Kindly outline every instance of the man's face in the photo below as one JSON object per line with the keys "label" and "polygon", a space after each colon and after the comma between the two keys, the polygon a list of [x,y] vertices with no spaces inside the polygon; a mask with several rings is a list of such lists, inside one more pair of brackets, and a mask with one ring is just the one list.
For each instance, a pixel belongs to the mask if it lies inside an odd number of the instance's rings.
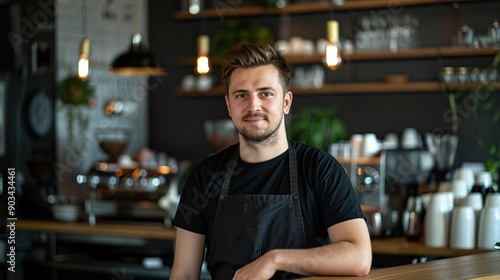
{"label": "man's face", "polygon": [[289,91],[283,98],[283,89],[280,82],[278,70],[272,65],[267,65],[244,69],[239,68],[234,71],[231,76],[226,102],[229,114],[239,132],[246,140],[254,142],[260,142],[269,139],[273,136],[277,137],[282,125],[284,129],[284,115],[289,113],[290,108],[292,101],[292,95]]}

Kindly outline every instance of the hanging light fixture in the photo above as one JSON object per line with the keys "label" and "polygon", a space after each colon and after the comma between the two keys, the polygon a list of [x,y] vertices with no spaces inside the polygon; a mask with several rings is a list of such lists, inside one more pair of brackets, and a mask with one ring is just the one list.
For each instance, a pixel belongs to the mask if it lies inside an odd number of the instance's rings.
{"label": "hanging light fixture", "polygon": [[340,48],[339,35],[339,26],[338,21],[333,20],[329,20],[327,23],[327,39],[329,43],[326,48],[324,57],[323,58],[323,64],[328,68],[333,71],[334,71],[340,67],[342,63],[342,56]]}
{"label": "hanging light fixture", "polygon": [[90,72],[90,50],[91,42],[89,38],[87,38],[86,21],[87,14],[86,11],[86,1],[82,1],[82,26],[84,37],[80,43],[80,47],[77,74],[80,80],[87,80]]}
{"label": "hanging light fixture", "polygon": [[197,44],[198,52],[196,60],[195,69],[194,69],[196,74],[199,75],[205,75],[210,73],[211,71],[211,63],[209,57],[209,36],[207,35],[201,35],[198,37]]}
{"label": "hanging light fixture", "polygon": [[165,74],[165,69],[161,62],[159,57],[148,51],[146,47],[143,44],[143,36],[139,33],[133,33],[132,40],[130,48],[127,52],[123,53],[116,58],[108,68],[108,72],[117,74],[130,76],[135,75],[160,76]]}
{"label": "hanging light fixture", "polygon": [[81,80],[85,80],[88,78],[90,71],[90,60],[89,62],[90,54],[90,48],[91,42],[89,38],[83,38],[80,44],[80,54],[78,64],[78,76]]}

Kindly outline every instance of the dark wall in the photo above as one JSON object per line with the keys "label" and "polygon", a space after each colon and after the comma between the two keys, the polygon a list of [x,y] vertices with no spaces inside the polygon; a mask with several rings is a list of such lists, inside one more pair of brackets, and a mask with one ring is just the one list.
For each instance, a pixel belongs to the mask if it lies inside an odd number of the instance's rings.
{"label": "dark wall", "polygon": [[[214,19],[195,21],[176,21],[172,19],[173,13],[180,8],[176,1],[149,1],[149,12],[150,48],[161,54],[170,74],[160,81],[152,80],[157,87],[151,90],[149,98],[149,140],[151,148],[165,151],[173,156],[190,159],[198,158],[213,151],[203,133],[203,123],[205,119],[227,117],[227,114],[223,97],[205,97],[189,98],[176,96],[174,92],[184,74],[192,73],[192,68],[176,66],[175,59],[179,57],[194,56],[196,51],[196,38],[202,31],[212,35],[218,27],[224,24],[224,20]],[[324,95],[295,95],[292,113],[311,105],[336,106],[350,133],[374,132],[381,139],[389,132],[401,133],[405,127],[415,127],[422,133],[438,130],[450,131],[449,105],[446,97],[440,93],[402,93],[384,94]],[[462,23],[467,23],[480,34],[486,34],[487,28],[498,15],[500,3],[493,1],[483,1],[486,3],[468,3],[453,6],[449,4],[411,7],[405,7],[398,12],[418,17],[420,26],[417,45],[421,47],[450,46],[453,34]],[[380,81],[384,75],[394,73],[406,73],[414,80],[438,80],[440,66],[470,66],[485,67],[491,63],[493,57],[471,57],[473,58],[415,59],[363,62],[348,62],[336,72],[327,72],[327,80],[331,82]],[[483,161],[486,157],[486,150],[477,148],[475,130],[479,128],[482,139],[494,139],[497,143],[500,138],[500,130],[497,125],[495,134],[489,132],[488,117],[478,121],[470,115],[464,113],[461,118],[462,124],[459,130],[460,140],[457,159],[457,164],[466,161]],[[287,26],[283,26],[283,20],[276,16],[272,17],[265,16],[249,18],[269,25],[274,32],[276,39],[284,39],[277,30],[307,38],[319,38],[324,36],[324,24],[328,17],[327,13],[311,15],[292,15]],[[379,10],[339,11],[334,15],[340,22],[345,37],[351,38],[359,16],[381,11]]]}

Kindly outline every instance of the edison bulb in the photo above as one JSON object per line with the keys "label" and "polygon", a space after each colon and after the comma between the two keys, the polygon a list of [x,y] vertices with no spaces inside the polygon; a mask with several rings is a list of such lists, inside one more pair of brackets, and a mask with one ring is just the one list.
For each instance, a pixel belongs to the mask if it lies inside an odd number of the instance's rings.
{"label": "edison bulb", "polygon": [[198,50],[197,59],[196,57],[195,73],[199,75],[205,75],[210,73],[211,71],[211,63],[209,57],[209,36],[206,35],[202,35],[198,37],[198,45],[197,43]]}
{"label": "edison bulb", "polygon": [[206,56],[198,56],[196,62],[196,72],[197,74],[202,75],[210,73],[210,65],[209,58]]}
{"label": "edison bulb", "polygon": [[341,52],[340,51],[340,47],[335,43],[331,43],[327,45],[325,52],[325,57],[323,58],[323,62],[326,67],[333,71],[337,69],[341,66],[342,62]]}
{"label": "edison bulb", "polygon": [[78,77],[81,79],[87,79],[89,74],[89,61],[87,56],[81,55],[79,60],[78,63]]}
{"label": "edison bulb", "polygon": [[327,32],[327,38],[329,42],[326,48],[324,57],[323,58],[323,64],[328,68],[333,71],[337,69],[341,66],[342,62],[342,57],[340,48],[339,37],[339,26],[338,21],[333,20],[328,21],[326,26]]}
{"label": "edison bulb", "polygon": [[86,38],[85,38],[81,41],[80,48],[80,57],[79,57],[77,73],[79,78],[83,80],[87,79],[89,75],[90,69],[89,54],[90,56],[90,39]]}

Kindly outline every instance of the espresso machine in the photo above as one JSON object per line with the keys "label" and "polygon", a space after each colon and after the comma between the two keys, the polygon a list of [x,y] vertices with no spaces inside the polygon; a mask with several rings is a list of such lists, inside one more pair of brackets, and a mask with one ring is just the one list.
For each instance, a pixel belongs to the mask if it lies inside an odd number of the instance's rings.
{"label": "espresso machine", "polygon": [[123,129],[110,129],[96,132],[96,137],[102,150],[109,156],[105,161],[97,161],[86,174],[80,174],[76,176],[76,182],[88,189],[88,195],[85,201],[85,211],[89,224],[94,225],[100,220],[126,222],[159,222],[167,227],[171,227],[171,214],[159,205],[160,199],[166,195],[172,179],[178,174],[179,168],[176,159],[162,152],[155,152],[145,149],[147,155],[140,161],[133,159],[128,155],[122,154],[127,145],[127,131]]}
{"label": "espresso machine", "polygon": [[171,226],[171,218],[170,214],[159,206],[158,202],[162,197],[166,195],[171,179],[177,171],[175,165],[167,166],[169,165],[160,166],[154,169],[149,169],[141,167],[131,168],[125,168],[103,162],[95,164],[93,168],[86,174],[77,175],[76,179],[77,183],[88,188],[88,196],[85,201],[85,210],[89,224],[94,225],[101,219],[109,221],[144,222],[161,222],[167,227]]}
{"label": "espresso machine", "polygon": [[406,204],[407,199],[411,195],[416,195],[420,184],[427,178],[429,173],[432,168],[432,156],[426,151],[419,149],[394,149],[392,150],[382,150],[379,155],[372,157],[368,157],[352,158],[348,161],[341,161],[350,178],[358,200],[361,205],[366,216],[370,234],[374,237],[381,237],[398,236],[403,234],[402,217]]}

